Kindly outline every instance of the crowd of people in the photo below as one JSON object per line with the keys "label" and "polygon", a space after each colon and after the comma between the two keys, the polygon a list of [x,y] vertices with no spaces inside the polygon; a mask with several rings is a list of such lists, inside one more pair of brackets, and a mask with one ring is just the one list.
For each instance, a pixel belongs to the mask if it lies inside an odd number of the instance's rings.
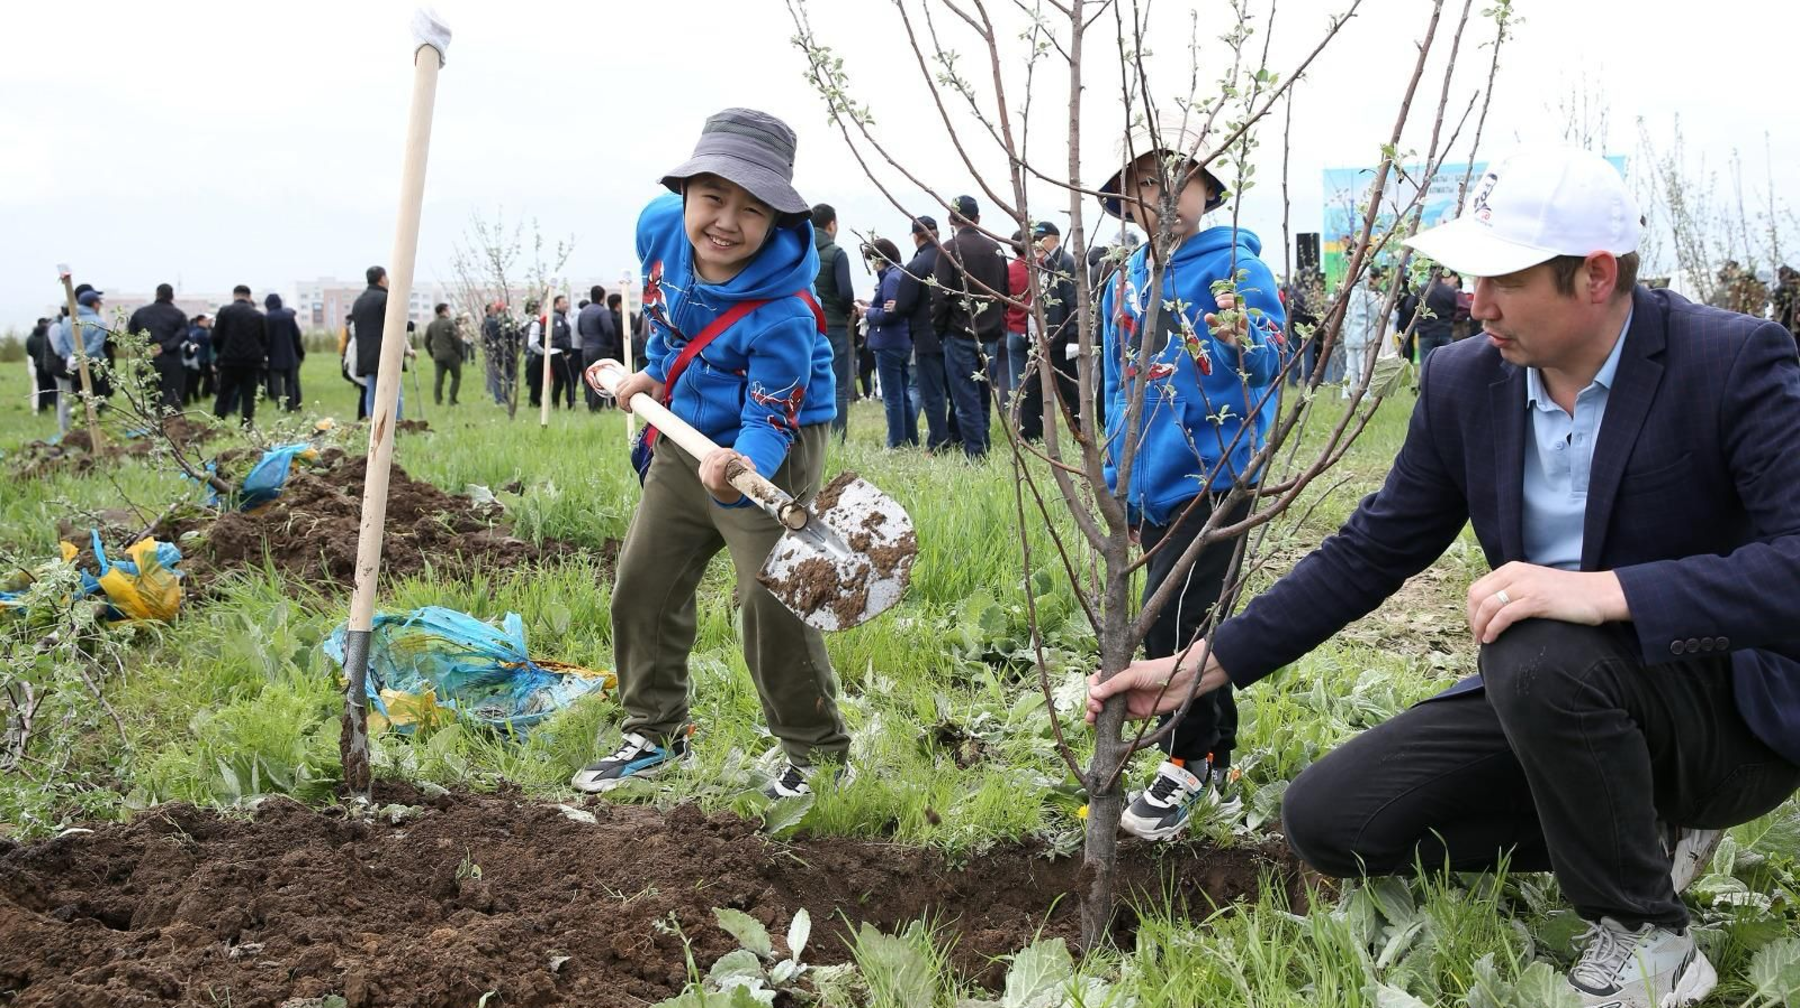
{"label": "crowd of people", "polygon": [[246,424],[252,421],[258,399],[265,397],[285,411],[301,408],[300,369],[306,354],[305,340],[293,310],[284,306],[279,294],[267,294],[262,310],[253,305],[251,288],[238,284],[230,302],[213,315],[187,316],[174,302],[174,289],[167,283],[157,285],[153,302],[137,309],[119,330],[109,325],[104,315],[105,293],[85,283],[75,287],[76,315],[71,319],[65,307],[57,319],[38,318],[25,344],[34,379],[34,410],[55,409],[60,432],[67,433],[80,384],[80,357],[89,361],[89,390],[103,409],[115,393],[120,356],[139,357],[151,387],[150,406],[167,411],[179,411],[191,405],[209,403],[219,418],[240,411]]}

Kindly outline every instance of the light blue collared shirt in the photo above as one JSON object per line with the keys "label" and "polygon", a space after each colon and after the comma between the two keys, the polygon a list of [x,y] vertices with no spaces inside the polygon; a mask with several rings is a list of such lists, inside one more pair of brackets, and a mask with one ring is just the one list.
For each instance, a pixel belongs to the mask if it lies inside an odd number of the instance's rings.
{"label": "light blue collared shirt", "polygon": [[1583,527],[1593,452],[1631,322],[1629,313],[1613,349],[1590,385],[1577,395],[1573,417],[1547,394],[1539,368],[1527,368],[1525,404],[1532,422],[1524,453],[1522,531],[1525,558],[1528,563],[1568,570],[1579,570],[1583,545]]}

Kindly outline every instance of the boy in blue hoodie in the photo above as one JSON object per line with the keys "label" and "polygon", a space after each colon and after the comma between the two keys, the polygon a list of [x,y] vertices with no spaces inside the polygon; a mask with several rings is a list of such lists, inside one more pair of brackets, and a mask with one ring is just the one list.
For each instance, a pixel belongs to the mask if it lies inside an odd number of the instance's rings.
{"label": "boy in blue hoodie", "polygon": [[[1275,280],[1259,256],[1260,242],[1252,232],[1228,225],[1201,228],[1201,217],[1221,206],[1228,194],[1217,178],[1188,159],[1205,156],[1192,130],[1173,128],[1158,135],[1145,130],[1133,135],[1125,150],[1138,154],[1101,189],[1105,212],[1130,220],[1150,235],[1100,292],[1107,433],[1105,478],[1117,494],[1129,398],[1141,386],[1144,395],[1126,501],[1148,559],[1144,597],[1146,603],[1174,573],[1174,566],[1236,481],[1258,482],[1251,464],[1277,408],[1273,385],[1281,367],[1280,340],[1285,321]],[[1161,746],[1167,755],[1146,790],[1135,795],[1122,819],[1122,830],[1147,839],[1170,839],[1185,829],[1197,801],[1226,782],[1238,715],[1228,688],[1199,696]],[[1236,542],[1223,540],[1204,548],[1160,612],[1144,641],[1147,658],[1175,655],[1196,639],[1224,588]],[[1174,200],[1173,247],[1159,292],[1150,291],[1165,178],[1181,188]],[[1219,517],[1216,528],[1239,523],[1251,510],[1247,497]],[[1154,303],[1156,328],[1144,357],[1141,340]],[[1234,281],[1237,296],[1212,292],[1219,281]]]}
{"label": "boy in blue hoodie", "polygon": [[658,772],[688,755],[689,656],[696,634],[695,591],[712,556],[728,548],[738,575],[744,654],[771,730],[783,747],[787,762],[763,790],[773,798],[807,794],[821,762],[841,768],[850,743],[837,708],[837,685],[821,635],[781,605],[755,578],[783,528],[729,485],[726,467],[737,460],[801,500],[819,492],[829,424],[836,413],[830,344],[811,287],[819,268],[807,203],[791,187],[796,137],[782,121],[754,110],[728,109],[708,119],[692,158],[661,179],[672,194],[653,199],[638,220],[637,247],[643,265],[648,365],[622,382],[616,396],[626,409],[634,393],[648,393],[721,447],[698,460],[667,438],[655,438],[639,505],[619,556],[611,608],[624,737],[618,749],[575,774],[573,787],[597,793]]}

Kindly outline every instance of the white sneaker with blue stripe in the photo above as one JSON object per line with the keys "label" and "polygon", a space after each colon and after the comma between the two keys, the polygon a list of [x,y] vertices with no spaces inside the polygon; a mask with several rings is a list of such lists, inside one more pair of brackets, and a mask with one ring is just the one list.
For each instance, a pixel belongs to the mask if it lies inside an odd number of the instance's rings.
{"label": "white sneaker with blue stripe", "polygon": [[1148,788],[1133,796],[1121,819],[1122,832],[1148,840],[1166,840],[1174,838],[1187,827],[1195,805],[1207,795],[1211,776],[1210,769],[1204,778],[1171,761],[1165,760],[1160,765]]}
{"label": "white sneaker with blue stripe", "polygon": [[625,735],[618,749],[608,756],[585,767],[573,776],[571,783],[576,790],[592,793],[603,792],[619,786],[630,780],[651,777],[688,756],[689,749],[686,737],[678,736],[661,745],[640,733],[632,732]]}

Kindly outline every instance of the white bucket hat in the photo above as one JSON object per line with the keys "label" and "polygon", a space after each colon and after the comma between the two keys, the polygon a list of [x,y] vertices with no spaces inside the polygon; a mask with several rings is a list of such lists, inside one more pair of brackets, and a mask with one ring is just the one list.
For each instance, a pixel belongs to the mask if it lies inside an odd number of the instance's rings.
{"label": "white bucket hat", "polygon": [[1495,277],[1517,272],[1563,255],[1584,256],[1603,251],[1620,256],[1637,250],[1643,229],[1639,211],[1619,172],[1599,154],[1570,147],[1523,150],[1488,168],[1458,219],[1416,234],[1404,243],[1420,254],[1462,274],[1475,277]]}
{"label": "white bucket hat", "polygon": [[[1116,217],[1123,217],[1122,201],[1124,168],[1128,163],[1151,153],[1183,155],[1197,162],[1205,162],[1212,154],[1203,144],[1199,131],[1178,120],[1174,122],[1162,122],[1160,131],[1141,124],[1135,125],[1118,141],[1111,177],[1099,188],[1101,206],[1106,213]],[[1204,210],[1209,213],[1221,206],[1230,194],[1212,171],[1202,169],[1202,173],[1213,193]]]}

